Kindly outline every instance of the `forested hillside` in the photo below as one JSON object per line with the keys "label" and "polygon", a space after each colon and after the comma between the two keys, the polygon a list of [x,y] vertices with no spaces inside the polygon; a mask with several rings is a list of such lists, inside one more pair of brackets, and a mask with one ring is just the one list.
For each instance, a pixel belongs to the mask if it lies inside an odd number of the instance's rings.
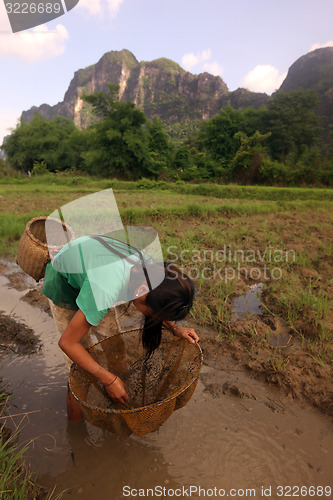
{"label": "forested hillside", "polygon": [[252,184],[303,185],[331,185],[333,181],[332,109],[333,105],[333,47],[314,51],[299,59],[290,69],[281,89],[270,97],[240,89],[231,93],[221,78],[206,74],[192,75],[173,62],[166,59],[139,63],[129,51],[107,53],[97,64],[76,73],[62,102],[53,107],[45,105],[23,113],[21,123],[6,141],[2,149],[7,156],[6,165],[23,172],[63,171],[72,170],[92,175],[130,179],[146,178],[186,181],[208,180]]}

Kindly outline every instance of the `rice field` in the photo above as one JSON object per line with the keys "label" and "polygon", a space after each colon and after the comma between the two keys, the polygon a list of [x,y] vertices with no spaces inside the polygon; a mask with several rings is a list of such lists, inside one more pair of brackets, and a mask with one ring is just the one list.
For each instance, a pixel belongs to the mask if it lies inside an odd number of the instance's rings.
{"label": "rice field", "polygon": [[[123,224],[152,226],[158,231],[165,260],[171,260],[183,268],[194,280],[199,293],[191,313],[192,317],[201,328],[213,328],[220,340],[234,350],[237,341],[237,348],[245,357],[251,355],[256,359],[263,354],[266,374],[269,369],[274,376],[288,373],[287,368],[295,364],[296,352],[302,351],[313,364],[324,369],[329,381],[333,355],[332,344],[333,326],[332,322],[333,276],[332,245],[333,191],[328,189],[287,188],[207,184],[171,183],[144,180],[131,182],[51,175],[37,178],[2,179],[0,183],[0,256],[15,259],[17,244],[28,220],[35,216],[48,215],[58,208],[75,199],[105,189],[113,189]],[[233,318],[232,299],[247,292],[250,285],[263,283],[261,321],[250,317],[240,331]],[[288,330],[293,348],[288,351],[270,345],[268,340],[277,330],[276,324],[281,324]]]}

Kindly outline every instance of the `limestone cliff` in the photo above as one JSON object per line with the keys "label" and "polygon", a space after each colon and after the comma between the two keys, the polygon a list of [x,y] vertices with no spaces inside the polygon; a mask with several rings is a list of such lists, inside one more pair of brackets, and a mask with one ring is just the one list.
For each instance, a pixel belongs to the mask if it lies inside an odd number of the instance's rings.
{"label": "limestone cliff", "polygon": [[156,116],[167,122],[210,118],[228,103],[235,107],[252,106],[257,107],[263,104],[269,97],[265,94],[258,94],[241,89],[234,92],[229,92],[227,86],[221,77],[205,73],[194,75],[181,68],[177,63],[165,58],[158,59],[150,62],[138,62],[134,55],[127,50],[108,52],[95,64],[83,69],[78,70],[71,81],[63,101],[54,106],[43,104],[22,113],[23,120],[29,121],[36,112],[48,119],[58,115],[71,118],[78,127],[86,127],[93,119],[90,107],[82,99],[82,94],[88,94],[97,91],[107,91],[107,84],[112,83],[120,86],[119,95],[121,100],[133,102],[144,111],[148,118]]}

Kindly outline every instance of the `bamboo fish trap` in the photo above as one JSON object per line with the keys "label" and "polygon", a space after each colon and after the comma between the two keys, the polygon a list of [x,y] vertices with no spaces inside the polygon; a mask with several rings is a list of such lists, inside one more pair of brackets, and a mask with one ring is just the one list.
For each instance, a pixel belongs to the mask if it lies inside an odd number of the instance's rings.
{"label": "bamboo fish trap", "polygon": [[88,349],[91,356],[102,366],[120,377],[125,384],[129,397],[128,407],[113,402],[96,378],[77,365],[73,364],[70,371],[69,381],[70,389],[77,400],[87,421],[97,426],[108,430],[122,437],[126,437],[133,433],[139,436],[156,431],[170,416],[174,411],[182,407],[189,401],[196,387],[203,358],[201,349],[198,344],[191,344],[184,339],[177,338],[168,332],[163,332],[161,344],[147,360],[140,341],[141,335],[141,330],[133,330],[118,334],[103,340]]}

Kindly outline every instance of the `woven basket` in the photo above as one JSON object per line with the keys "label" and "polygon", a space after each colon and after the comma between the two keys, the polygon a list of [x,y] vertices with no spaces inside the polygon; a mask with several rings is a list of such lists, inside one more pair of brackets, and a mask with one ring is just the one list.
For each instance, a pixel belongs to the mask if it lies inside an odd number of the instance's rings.
{"label": "woven basket", "polygon": [[156,431],[170,416],[177,409],[181,408],[189,401],[196,387],[203,358],[200,346],[175,337],[168,332],[163,332],[161,345],[154,352],[147,362],[145,359],[145,353],[141,344],[141,330],[133,330],[118,334],[101,341],[88,349],[92,357],[102,366],[120,377],[123,381],[129,396],[129,403],[125,406],[114,402],[108,396],[104,388],[94,376],[75,364],[70,368],[69,383],[71,391],[78,402],[87,421],[94,425],[110,431],[122,437],[126,437],[133,433],[139,436]]}
{"label": "woven basket", "polygon": [[[37,281],[44,277],[46,264],[50,261],[49,250],[59,250],[65,243],[75,239],[75,235],[73,229],[60,220],[52,217],[37,217],[30,220],[27,224],[25,230],[20,239],[17,251],[17,263],[23,270]],[[47,233],[48,241],[54,244],[48,244],[46,236],[46,230],[45,225],[47,219]]]}

